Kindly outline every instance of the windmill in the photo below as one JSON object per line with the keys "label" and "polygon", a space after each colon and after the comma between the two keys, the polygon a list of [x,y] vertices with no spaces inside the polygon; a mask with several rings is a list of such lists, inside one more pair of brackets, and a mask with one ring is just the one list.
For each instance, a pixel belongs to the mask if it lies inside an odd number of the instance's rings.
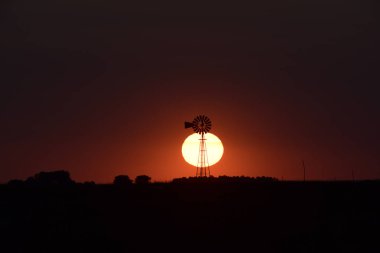
{"label": "windmill", "polygon": [[200,134],[200,139],[198,159],[197,166],[196,177],[205,177],[210,176],[210,172],[208,160],[206,143],[205,134],[211,130],[211,121],[207,116],[203,115],[198,115],[200,116],[196,116],[192,122],[186,122],[184,123],[186,130],[187,128],[191,128],[195,131],[193,132]]}

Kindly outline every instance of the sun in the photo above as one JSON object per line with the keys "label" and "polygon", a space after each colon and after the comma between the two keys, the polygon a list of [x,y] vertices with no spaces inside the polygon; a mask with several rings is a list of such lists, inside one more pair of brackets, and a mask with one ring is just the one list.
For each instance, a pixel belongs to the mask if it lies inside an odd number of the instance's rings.
{"label": "sun", "polygon": [[[182,154],[186,162],[194,166],[198,166],[198,161],[199,149],[201,134],[195,133],[186,138],[182,146]],[[215,135],[210,133],[206,133],[205,135],[207,151],[209,166],[211,166],[219,162],[222,157],[224,152],[224,148],[222,143],[220,139]]]}

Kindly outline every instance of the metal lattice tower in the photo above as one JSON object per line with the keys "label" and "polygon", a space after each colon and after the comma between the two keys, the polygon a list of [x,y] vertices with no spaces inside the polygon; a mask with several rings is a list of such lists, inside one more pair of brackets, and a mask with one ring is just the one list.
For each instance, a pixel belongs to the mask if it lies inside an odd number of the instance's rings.
{"label": "metal lattice tower", "polygon": [[191,122],[185,122],[185,128],[193,128],[194,132],[200,134],[201,138],[199,140],[200,142],[199,146],[199,150],[197,166],[196,177],[206,177],[210,176],[209,162],[208,161],[207,150],[205,134],[210,131],[211,127],[211,121],[207,116],[203,115],[199,115]]}
{"label": "metal lattice tower", "polygon": [[198,159],[196,176],[199,177],[205,177],[210,176],[210,171],[209,167],[207,151],[206,140],[204,136],[204,132],[203,134],[202,132],[200,141],[199,150]]}

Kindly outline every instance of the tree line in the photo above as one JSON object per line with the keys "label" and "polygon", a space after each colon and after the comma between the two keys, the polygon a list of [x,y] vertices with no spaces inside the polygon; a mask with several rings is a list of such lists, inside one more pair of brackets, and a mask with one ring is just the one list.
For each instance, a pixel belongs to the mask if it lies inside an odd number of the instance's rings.
{"label": "tree line", "polygon": [[[15,186],[21,185],[32,186],[67,186],[79,184],[90,185],[95,185],[95,182],[91,181],[91,182],[78,183],[71,179],[69,172],[64,170],[56,170],[58,171],[41,172],[37,173],[33,176],[29,177],[25,180],[19,180],[17,179],[8,181],[8,185]],[[173,179],[170,183],[178,184],[195,183],[239,183],[262,182],[274,182],[279,180],[273,177],[264,177],[266,176],[258,177],[236,176],[223,176],[215,177],[211,176],[209,177],[187,177],[177,178]],[[151,184],[151,177],[147,175],[137,175],[133,181],[128,175],[117,175],[113,181],[113,185],[118,186],[141,185]]]}
{"label": "tree line", "polygon": [[[67,186],[79,184],[73,180],[72,180],[69,172],[64,170],[53,171],[45,172],[45,171],[37,173],[33,176],[29,177],[25,180],[14,179],[10,181],[6,184],[14,186],[22,185],[33,186]],[[140,185],[143,184],[147,184],[151,183],[151,177],[144,175],[139,175],[133,180],[127,175],[118,175],[113,179],[113,184],[117,186],[122,186],[136,184]],[[91,181],[89,182],[85,182],[80,184],[88,185],[95,185],[95,182]]]}

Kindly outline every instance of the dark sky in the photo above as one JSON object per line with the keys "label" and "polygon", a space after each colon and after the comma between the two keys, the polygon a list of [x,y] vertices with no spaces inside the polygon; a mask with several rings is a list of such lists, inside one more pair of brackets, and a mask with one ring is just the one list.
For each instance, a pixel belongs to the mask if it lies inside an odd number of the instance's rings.
{"label": "dark sky", "polygon": [[181,143],[192,131],[183,129],[183,122],[199,114],[207,114],[213,121],[213,132],[224,142],[225,154],[220,163],[211,168],[214,175],[273,176],[286,179],[299,179],[303,178],[301,161],[305,160],[309,179],[350,179],[353,170],[357,179],[380,178],[379,59],[379,2],[374,0],[317,0],[215,1],[143,1],[99,0],[94,1],[74,0],[3,0],[0,4],[0,134],[0,183],[16,177],[22,179],[42,170],[67,169],[76,181],[111,182],[115,175],[126,174],[132,177],[146,173],[156,180],[169,180],[174,177],[191,176],[195,174],[195,169],[185,163],[181,155]]}

